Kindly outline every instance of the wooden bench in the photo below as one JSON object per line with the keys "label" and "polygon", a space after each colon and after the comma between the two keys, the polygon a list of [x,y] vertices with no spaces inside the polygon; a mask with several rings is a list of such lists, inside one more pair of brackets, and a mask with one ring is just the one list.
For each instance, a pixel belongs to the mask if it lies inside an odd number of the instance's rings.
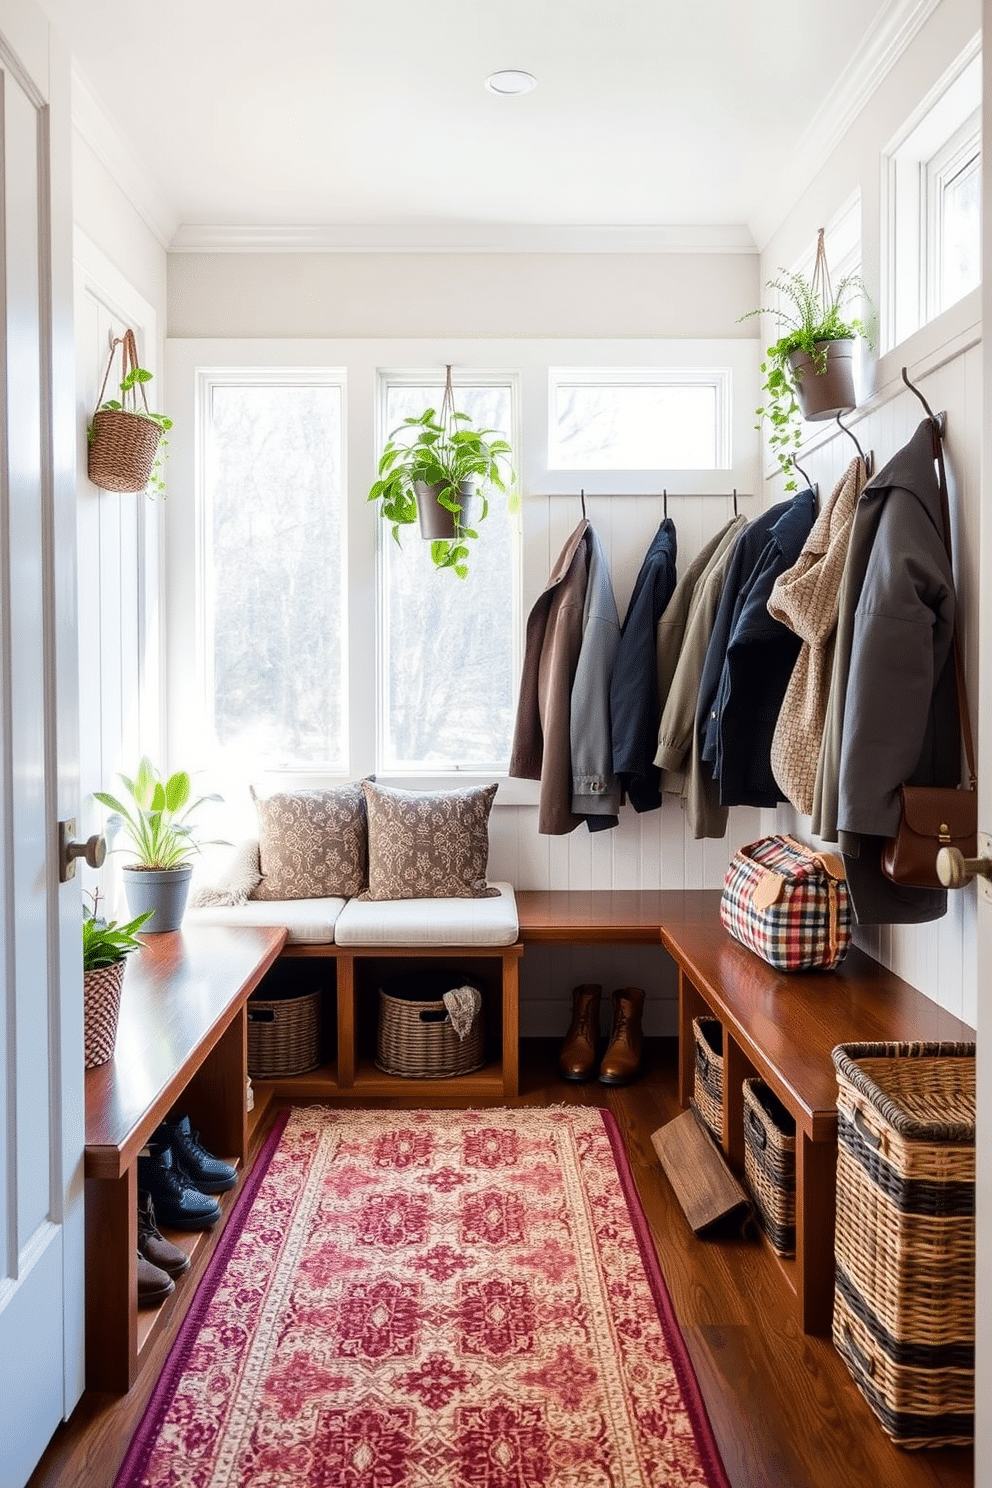
{"label": "wooden bench", "polygon": [[829,1332],[832,1308],[836,1148],[836,1083],[831,1053],[836,1044],[861,1041],[972,1040],[974,1030],[862,952],[852,949],[836,972],[780,974],[731,938],[719,923],[719,890],[651,891],[521,892],[516,896],[522,944],[611,943],[660,944],[674,958],[679,974],[680,1101],[687,1106],[692,1091],[694,1060],[693,1018],[704,1012],[718,1017],[724,1032],[723,1150],[732,1170],[741,1175],[744,1163],[742,1081],[753,1074],[765,1080],[797,1122],[797,1251],[794,1259],[778,1258],[805,1332]]}

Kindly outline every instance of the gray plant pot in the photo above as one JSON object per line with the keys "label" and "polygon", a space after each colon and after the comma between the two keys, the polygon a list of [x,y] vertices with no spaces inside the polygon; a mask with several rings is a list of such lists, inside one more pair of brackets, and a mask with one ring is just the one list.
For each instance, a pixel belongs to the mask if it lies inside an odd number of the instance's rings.
{"label": "gray plant pot", "polygon": [[148,910],[153,910],[153,917],[142,927],[141,934],[174,931],[180,927],[186,905],[193,865],[187,864],[176,868],[160,870],[124,866],[122,873],[130,915],[134,917]]}
{"label": "gray plant pot", "polygon": [[793,372],[802,416],[805,421],[821,421],[834,418],[838,412],[849,411],[856,406],[853,372],[854,341],[848,338],[816,343],[818,350],[826,348],[826,360],[824,370],[819,372],[814,361],[805,352],[798,350],[791,352],[788,359]]}
{"label": "gray plant pot", "polygon": [[[452,540],[455,535],[454,514],[438,503],[437,496],[440,486],[417,481],[415,487],[421,536],[429,540]],[[461,526],[472,525],[470,519],[470,507],[474,505],[475,483],[472,478],[459,483],[458,490],[462,507]]]}

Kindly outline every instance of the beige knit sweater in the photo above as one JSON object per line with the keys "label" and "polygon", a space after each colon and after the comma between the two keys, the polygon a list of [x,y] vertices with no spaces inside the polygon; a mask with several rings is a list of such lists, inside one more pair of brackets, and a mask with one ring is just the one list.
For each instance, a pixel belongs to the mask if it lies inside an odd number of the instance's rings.
{"label": "beige knit sweater", "polygon": [[781,708],[771,748],[772,773],[783,792],[800,813],[811,813],[819,753],[824,729],[838,613],[838,598],[857,501],[867,476],[860,456],[852,461],[816,520],[797,562],[777,579],[768,602],[769,613],[801,638],[801,648]]}

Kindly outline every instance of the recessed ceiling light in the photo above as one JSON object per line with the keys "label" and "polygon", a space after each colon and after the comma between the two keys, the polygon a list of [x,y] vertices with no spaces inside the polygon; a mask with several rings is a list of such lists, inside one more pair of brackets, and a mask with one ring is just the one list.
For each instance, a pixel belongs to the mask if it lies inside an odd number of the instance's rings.
{"label": "recessed ceiling light", "polygon": [[525,71],[516,69],[510,69],[495,72],[486,78],[485,85],[488,90],[501,95],[514,95],[526,93],[536,87],[536,78],[531,74]]}

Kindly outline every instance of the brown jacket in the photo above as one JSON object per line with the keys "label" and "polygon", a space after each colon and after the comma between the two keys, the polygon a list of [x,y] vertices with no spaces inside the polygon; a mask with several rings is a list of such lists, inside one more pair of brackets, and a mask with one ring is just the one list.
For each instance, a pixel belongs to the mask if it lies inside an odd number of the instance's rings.
{"label": "brown jacket", "polygon": [[588,524],[584,519],[569,537],[542,592],[528,616],[524,657],[509,776],[541,780],[538,832],[564,836],[584,820],[571,810],[573,790],[571,747],[571,693],[582,642],[584,608],[588,575],[588,546],[585,540]]}
{"label": "brown jacket", "polygon": [[817,518],[796,563],[776,580],[767,605],[770,614],[800,637],[802,644],[784,696],[772,742],[771,765],[776,782],[796,809],[807,814],[812,812],[815,781],[830,684],[839,595],[856,504],[865,481],[864,462],[857,456],[850,464]]}

